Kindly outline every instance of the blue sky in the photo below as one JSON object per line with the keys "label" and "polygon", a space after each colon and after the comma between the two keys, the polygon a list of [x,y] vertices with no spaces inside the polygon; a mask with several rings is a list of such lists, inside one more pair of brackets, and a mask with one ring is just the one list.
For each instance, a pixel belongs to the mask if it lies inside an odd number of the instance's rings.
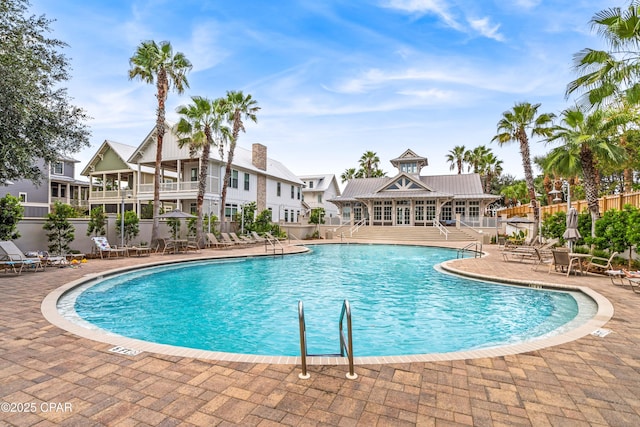
{"label": "blue sky", "polygon": [[[567,83],[576,77],[572,70],[572,55],[586,47],[603,48],[602,40],[591,30],[589,20],[601,9],[627,5],[627,0],[277,0],[198,1],[132,0],[33,0],[30,12],[54,19],[52,36],[66,42],[72,78],[67,84],[72,101],[91,115],[92,147],[74,155],[84,166],[104,139],[137,146],[154,126],[156,103],[154,86],[128,80],[129,59],[143,40],[169,41],[194,64],[189,77],[190,88],[181,96],[171,92],[167,104],[167,119],[177,121],[176,107],[190,102],[190,96],[223,97],[229,89],[251,94],[261,108],[257,124],[247,125],[247,132],[241,135],[238,144],[249,149],[254,141],[267,145],[269,156],[280,161],[297,174],[341,174],[346,168],[356,167],[363,152],[370,150],[379,154],[382,169],[392,175],[396,172],[388,161],[410,148],[430,161],[423,174],[445,174],[452,173],[444,157],[456,144],[471,148],[485,144],[504,162],[504,172],[521,178],[523,173],[517,145],[500,147],[491,141],[503,112],[519,102],[541,103],[540,112],[559,113],[574,102],[563,97]],[[551,148],[533,140],[532,154],[543,154]]]}

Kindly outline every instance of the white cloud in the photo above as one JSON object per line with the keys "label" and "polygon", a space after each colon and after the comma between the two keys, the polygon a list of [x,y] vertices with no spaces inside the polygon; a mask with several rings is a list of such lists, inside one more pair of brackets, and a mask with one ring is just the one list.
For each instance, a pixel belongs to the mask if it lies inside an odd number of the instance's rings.
{"label": "white cloud", "polygon": [[498,32],[501,24],[492,25],[488,17],[477,19],[472,19],[468,18],[468,21],[472,28],[478,32],[483,36],[493,39],[497,41],[504,41],[504,36]]}
{"label": "white cloud", "polygon": [[437,16],[447,25],[457,30],[462,30],[461,26],[450,12],[446,3],[441,0],[386,0],[381,6],[402,11],[412,14],[416,14],[420,16],[428,14],[432,14]]}

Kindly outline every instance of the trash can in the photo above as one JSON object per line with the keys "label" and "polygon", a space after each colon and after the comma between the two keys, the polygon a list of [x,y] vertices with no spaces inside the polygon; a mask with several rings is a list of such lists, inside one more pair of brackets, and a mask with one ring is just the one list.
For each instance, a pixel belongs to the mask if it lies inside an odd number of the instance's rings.
{"label": "trash can", "polygon": [[333,238],[333,231],[329,230],[327,230],[325,234],[325,238],[328,240],[334,239]]}

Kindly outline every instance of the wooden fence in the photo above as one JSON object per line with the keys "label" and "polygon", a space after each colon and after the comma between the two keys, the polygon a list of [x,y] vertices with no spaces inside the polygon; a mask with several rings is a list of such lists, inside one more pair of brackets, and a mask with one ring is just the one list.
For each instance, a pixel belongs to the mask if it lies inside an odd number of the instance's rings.
{"label": "wooden fence", "polygon": [[[615,195],[609,195],[598,199],[599,206],[601,214],[606,211],[611,209],[622,210],[624,205],[628,204],[640,209],[640,192],[634,192]],[[515,216],[525,217],[529,214],[533,214],[533,210],[528,204],[505,209],[498,212],[500,215],[504,215],[508,218]],[[567,203],[560,203],[540,207],[540,218],[553,214],[567,211]],[[571,203],[571,206],[575,208],[579,213],[588,209],[587,200],[580,200]]]}

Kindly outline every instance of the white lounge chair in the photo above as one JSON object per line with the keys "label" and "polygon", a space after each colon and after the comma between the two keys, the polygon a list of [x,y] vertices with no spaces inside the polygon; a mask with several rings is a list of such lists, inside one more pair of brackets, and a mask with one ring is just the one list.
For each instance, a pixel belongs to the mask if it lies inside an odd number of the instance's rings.
{"label": "white lounge chair", "polygon": [[21,250],[11,241],[0,241],[0,266],[4,269],[5,273],[9,270],[16,274],[21,274],[24,268],[36,271],[44,271],[44,266],[39,257],[30,258],[25,256]]}
{"label": "white lounge chair", "polygon": [[119,256],[123,256],[123,257],[127,255],[127,248],[119,248],[110,245],[106,237],[103,236],[91,237],[92,242],[93,240],[95,250],[99,253],[101,258],[104,258],[105,253],[109,259],[113,253],[115,257]]}

